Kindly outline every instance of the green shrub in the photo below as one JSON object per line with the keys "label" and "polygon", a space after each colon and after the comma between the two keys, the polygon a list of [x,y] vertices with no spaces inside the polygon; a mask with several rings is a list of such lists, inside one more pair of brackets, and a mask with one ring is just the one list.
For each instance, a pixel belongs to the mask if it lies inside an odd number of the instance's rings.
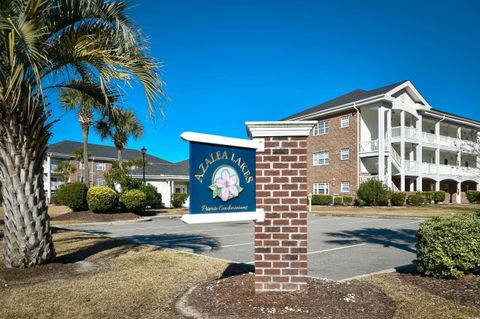
{"label": "green shrub", "polygon": [[120,196],[119,201],[120,204],[125,207],[126,210],[133,212],[143,212],[147,204],[147,198],[146,194],[142,191],[137,189],[132,189],[134,190],[129,190],[125,192]]}
{"label": "green shrub", "polygon": [[343,205],[343,197],[339,196],[336,196],[334,199],[334,205]]}
{"label": "green shrub", "polygon": [[470,190],[466,192],[466,194],[467,198],[470,203],[479,203],[480,201],[480,191],[472,190]]}
{"label": "green shrub", "polygon": [[421,224],[417,233],[417,268],[420,273],[430,276],[436,277],[457,278],[468,272],[476,272],[480,271],[480,215],[476,214],[465,214],[448,217],[436,217]]}
{"label": "green shrub", "polygon": [[433,193],[435,192],[429,191],[426,191],[422,192],[416,192],[417,195],[421,195],[424,199],[424,204],[431,204],[431,203],[433,199]]}
{"label": "green shrub", "polygon": [[362,207],[363,206],[367,206],[367,203],[363,200],[359,198],[355,198],[354,202],[354,206]]}
{"label": "green shrub", "polygon": [[388,190],[386,186],[381,181],[370,179],[360,184],[360,185],[357,191],[357,195],[359,199],[365,201],[366,205],[373,206],[377,206],[386,205],[388,197]]}
{"label": "green shrub", "polygon": [[344,195],[343,200],[344,205],[351,206],[353,202],[353,197],[349,196],[345,196]]}
{"label": "green shrub", "polygon": [[433,192],[432,198],[435,204],[439,204],[437,203],[441,202],[445,201],[446,194],[445,191],[437,191]]}
{"label": "green shrub", "polygon": [[410,195],[407,200],[408,205],[413,206],[420,206],[424,203],[425,199],[424,196],[423,196],[419,194],[414,194],[416,195]]}
{"label": "green shrub", "polygon": [[60,186],[57,190],[55,196],[55,200],[56,204],[61,205],[67,206],[75,211],[84,210],[87,208],[87,202],[86,200],[88,188],[85,184],[80,182],[75,182],[77,183],[65,184]]}
{"label": "green shrub", "polygon": [[112,212],[116,208],[118,200],[118,194],[112,189],[106,186],[94,186],[89,189],[87,195],[87,201],[89,209],[93,212],[96,213]]}
{"label": "green shrub", "polygon": [[187,198],[188,198],[188,195],[184,193],[174,193],[172,198],[171,203],[174,208],[178,208],[182,207],[185,203]]}
{"label": "green shrub", "polygon": [[402,206],[405,204],[406,194],[405,192],[392,192],[390,195],[391,205],[394,206]]}
{"label": "green shrub", "polygon": [[331,205],[333,202],[333,197],[330,195],[314,194],[316,195],[312,195],[312,205]]}
{"label": "green shrub", "polygon": [[150,184],[142,185],[144,184],[140,185],[138,189],[145,193],[146,196],[147,206],[150,206],[154,208],[161,206],[161,203],[162,197],[160,193],[159,194],[156,187]]}

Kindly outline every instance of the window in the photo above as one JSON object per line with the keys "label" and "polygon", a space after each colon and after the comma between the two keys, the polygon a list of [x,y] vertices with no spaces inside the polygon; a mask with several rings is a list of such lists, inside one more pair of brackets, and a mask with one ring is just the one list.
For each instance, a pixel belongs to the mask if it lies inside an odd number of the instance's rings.
{"label": "window", "polygon": [[83,162],[79,161],[78,164],[78,168],[79,170],[83,170],[84,169],[83,166]]}
{"label": "window", "polygon": [[105,171],[106,169],[106,163],[96,163],[96,170],[99,171]]}
{"label": "window", "polygon": [[349,160],[349,148],[344,148],[342,149],[341,150],[341,160]]}
{"label": "window", "polygon": [[329,184],[327,183],[314,183],[313,186],[313,193],[316,194],[329,194]]}
{"label": "window", "polygon": [[103,178],[97,178],[95,184],[97,186],[105,186],[105,179]]}
{"label": "window", "polygon": [[329,152],[327,151],[322,151],[313,154],[313,165],[327,165],[329,162]]}
{"label": "window", "polygon": [[349,126],[349,117],[348,115],[346,116],[342,116],[341,119],[341,128],[348,128]]}
{"label": "window", "polygon": [[444,165],[448,165],[448,160],[446,157],[444,160]]}
{"label": "window", "polygon": [[346,192],[347,194],[350,190],[350,186],[349,181],[342,181],[341,184],[341,192]]}
{"label": "window", "polygon": [[322,122],[318,122],[314,127],[314,131],[313,134],[314,136],[328,134],[329,130],[329,121],[320,121]]}
{"label": "window", "polygon": [[467,167],[469,167],[469,163],[467,160],[465,163],[465,167],[469,168]]}

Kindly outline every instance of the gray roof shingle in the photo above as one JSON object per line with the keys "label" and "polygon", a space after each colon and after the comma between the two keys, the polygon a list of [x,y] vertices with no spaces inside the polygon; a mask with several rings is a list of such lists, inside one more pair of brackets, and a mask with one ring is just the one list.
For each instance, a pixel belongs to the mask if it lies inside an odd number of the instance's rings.
{"label": "gray roof shingle", "polygon": [[[145,167],[145,174],[149,176],[171,175],[174,176],[189,176],[189,159],[175,163],[151,163]],[[132,175],[143,175],[143,167],[132,170]]]}
{"label": "gray roof shingle", "polygon": [[358,89],[313,107],[309,108],[305,110],[294,114],[283,119],[284,120],[288,120],[302,116],[314,113],[332,108],[364,99],[387,93],[394,88],[404,83],[409,80],[406,80],[395,83],[379,88],[368,91],[362,89]]}
{"label": "gray roof shingle", "polygon": [[[73,141],[65,140],[48,146],[48,153],[54,153],[61,154],[69,156],[73,156],[76,150],[83,147],[83,143]],[[115,160],[117,157],[117,150],[115,147],[97,144],[88,143],[88,151],[92,157],[105,158]],[[142,158],[142,153],[140,150],[125,148],[122,153],[123,158],[127,160],[135,158]],[[150,163],[166,163],[173,164],[170,162],[165,160],[149,154],[147,152],[146,157],[146,161]]]}

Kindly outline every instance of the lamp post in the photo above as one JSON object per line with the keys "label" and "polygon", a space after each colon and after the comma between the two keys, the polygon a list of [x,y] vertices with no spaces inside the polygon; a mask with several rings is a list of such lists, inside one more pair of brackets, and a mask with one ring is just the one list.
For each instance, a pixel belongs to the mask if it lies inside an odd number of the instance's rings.
{"label": "lamp post", "polygon": [[142,154],[143,162],[142,161],[143,167],[143,184],[146,184],[145,175],[145,156],[147,149],[144,147],[143,146],[141,150]]}

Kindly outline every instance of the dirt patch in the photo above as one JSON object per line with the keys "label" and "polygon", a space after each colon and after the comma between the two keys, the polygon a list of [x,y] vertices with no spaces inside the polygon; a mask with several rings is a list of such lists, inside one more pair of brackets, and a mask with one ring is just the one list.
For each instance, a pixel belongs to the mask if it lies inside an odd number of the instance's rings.
{"label": "dirt patch", "polygon": [[76,211],[74,212],[70,212],[62,215],[56,216],[51,218],[53,224],[77,223],[79,222],[83,223],[96,222],[107,222],[118,221],[133,220],[143,217],[136,214],[128,212],[122,213],[110,213],[108,214],[94,213],[90,211]]}
{"label": "dirt patch", "polygon": [[430,293],[444,298],[450,300],[452,300],[459,304],[470,307],[480,308],[480,276],[469,275],[459,279],[439,279],[421,276],[417,274],[398,274],[399,278],[406,283],[422,288]]}
{"label": "dirt patch", "polygon": [[367,283],[358,281],[352,281],[344,283],[314,279],[309,280],[308,289],[302,292],[286,293],[270,293],[254,294],[254,274],[248,274],[232,277],[213,282],[202,283],[191,291],[186,302],[186,306],[209,318],[342,318],[392,318],[395,312],[395,303],[379,289]]}

